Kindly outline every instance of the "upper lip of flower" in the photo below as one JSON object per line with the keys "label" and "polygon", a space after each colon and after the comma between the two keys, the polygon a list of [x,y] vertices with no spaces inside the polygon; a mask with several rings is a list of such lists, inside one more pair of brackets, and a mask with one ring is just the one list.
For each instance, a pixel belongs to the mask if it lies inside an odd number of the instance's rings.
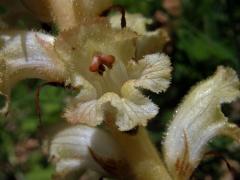
{"label": "upper lip of flower", "polygon": [[[127,26],[132,30],[138,34],[140,36],[137,38],[136,47],[137,45],[136,52],[136,58],[138,59],[147,54],[158,52],[161,52],[163,48],[170,39],[166,30],[160,28],[153,31],[148,31],[147,28],[147,24],[151,24],[153,20],[144,17],[140,14],[132,14],[126,13],[125,15],[127,22]],[[115,14],[117,15],[110,16],[109,20],[111,24],[112,27],[116,28],[120,28],[119,22],[120,16],[119,14]]]}

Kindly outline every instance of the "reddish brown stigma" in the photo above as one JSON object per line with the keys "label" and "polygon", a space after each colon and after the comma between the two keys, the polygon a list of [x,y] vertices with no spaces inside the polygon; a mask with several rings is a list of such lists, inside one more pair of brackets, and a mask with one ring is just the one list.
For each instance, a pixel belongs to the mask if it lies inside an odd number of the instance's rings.
{"label": "reddish brown stigma", "polygon": [[115,61],[115,57],[111,55],[96,55],[92,57],[94,58],[93,59],[90,66],[89,65],[89,70],[92,72],[97,72],[101,75],[103,75],[103,73],[106,69],[107,66],[110,70],[112,68],[113,64]]}

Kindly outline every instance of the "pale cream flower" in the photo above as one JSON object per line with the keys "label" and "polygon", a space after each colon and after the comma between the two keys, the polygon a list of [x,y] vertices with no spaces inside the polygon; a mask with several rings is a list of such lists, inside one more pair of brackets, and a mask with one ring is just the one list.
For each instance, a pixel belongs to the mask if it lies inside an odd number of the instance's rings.
{"label": "pale cream flower", "polygon": [[[134,32],[128,29],[112,29],[108,23],[102,19],[96,19],[92,20],[88,20],[79,27],[60,33],[56,40],[51,36],[40,33],[30,32],[26,33],[22,32],[13,32],[13,34],[2,34],[3,47],[0,51],[0,92],[9,99],[10,91],[14,84],[20,80],[27,78],[38,78],[53,82],[65,83],[81,91],[79,93],[68,106],[64,115],[69,122],[76,123],[84,123],[93,126],[101,124],[105,118],[105,113],[116,115],[116,124],[121,131],[129,130],[139,125],[146,126],[148,120],[153,118],[158,112],[158,107],[149,99],[141,93],[140,88],[146,89],[158,93],[166,90],[170,83],[171,73],[170,61],[168,56],[159,53],[147,55],[140,60],[136,59],[136,42],[138,35]],[[7,112],[7,104],[3,111]]]}
{"label": "pale cream flower", "polygon": [[[98,19],[93,23],[88,22],[80,27],[61,33],[55,43],[55,49],[59,56],[65,64],[70,73],[72,86],[81,88],[79,95],[75,98],[76,102],[69,105],[64,116],[69,121],[73,123],[85,123],[89,125],[94,126],[101,124],[105,118],[106,113],[116,114],[116,124],[121,131],[129,130],[139,125],[146,126],[148,120],[153,118],[158,112],[158,107],[154,104],[146,97],[141,93],[139,88],[143,88],[158,93],[166,90],[169,85],[171,68],[169,59],[166,55],[157,53],[156,54],[146,55],[143,59],[135,60],[137,34],[127,29],[112,29],[107,22]],[[97,69],[96,72],[93,70],[96,65]]]}
{"label": "pale cream flower", "polygon": [[173,119],[167,131],[165,140],[163,144],[165,161],[170,172],[175,179],[188,179],[203,157],[207,150],[207,143],[213,138],[219,135],[226,135],[231,137],[240,142],[240,129],[235,125],[227,121],[229,120],[225,117],[221,110],[221,103],[229,103],[240,97],[240,84],[236,72],[230,68],[220,66],[214,75],[208,79],[199,83],[199,84],[192,88],[190,92],[184,99],[181,105],[177,109]]}

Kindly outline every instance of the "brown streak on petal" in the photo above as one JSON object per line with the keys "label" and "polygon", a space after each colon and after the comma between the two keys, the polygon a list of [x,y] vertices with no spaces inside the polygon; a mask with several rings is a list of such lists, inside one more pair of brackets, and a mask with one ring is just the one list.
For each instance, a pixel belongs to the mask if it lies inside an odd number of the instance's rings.
{"label": "brown streak on petal", "polygon": [[182,157],[180,160],[179,157],[176,161],[175,166],[177,174],[182,177],[186,176],[188,173],[192,171],[192,167],[190,163],[189,165],[189,148],[187,134],[186,130],[184,129],[183,133],[184,137],[184,150],[182,156]]}
{"label": "brown streak on petal", "polygon": [[187,134],[185,128],[183,132],[184,134],[184,150],[183,159],[187,159],[188,161],[189,157],[189,148]]}
{"label": "brown streak on petal", "polygon": [[178,157],[175,164],[175,168],[177,172],[178,171],[180,170],[180,161]]}
{"label": "brown streak on petal", "polygon": [[128,173],[129,169],[127,163],[122,160],[116,160],[103,157],[97,155],[89,146],[88,149],[93,159],[106,171],[110,174],[121,179],[122,179],[123,175],[125,177],[130,177],[132,176],[128,175],[129,171]]}

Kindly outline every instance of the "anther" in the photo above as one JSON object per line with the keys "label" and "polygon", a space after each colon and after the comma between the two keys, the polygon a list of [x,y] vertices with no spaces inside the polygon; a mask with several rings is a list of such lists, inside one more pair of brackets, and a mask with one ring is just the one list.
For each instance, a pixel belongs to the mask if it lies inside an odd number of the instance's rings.
{"label": "anther", "polygon": [[115,60],[115,57],[111,55],[100,55],[101,60],[104,65],[105,65],[110,69],[111,69]]}
{"label": "anther", "polygon": [[98,72],[101,76],[103,73],[106,69],[105,67],[108,67],[110,69],[112,68],[113,64],[115,61],[115,57],[111,55],[97,55],[93,56],[93,59],[91,65],[89,66],[89,70],[92,72]]}

